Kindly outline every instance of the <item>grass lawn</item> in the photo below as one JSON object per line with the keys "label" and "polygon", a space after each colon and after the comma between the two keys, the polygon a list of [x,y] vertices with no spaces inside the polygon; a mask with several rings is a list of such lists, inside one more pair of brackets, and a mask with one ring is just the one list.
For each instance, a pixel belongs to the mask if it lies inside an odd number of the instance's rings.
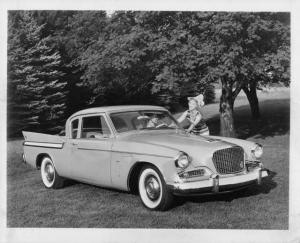
{"label": "grass lawn", "polygon": [[[263,160],[266,167],[271,170],[271,175],[261,187],[256,186],[247,190],[224,195],[182,198],[177,201],[173,208],[166,212],[152,212],[143,207],[138,196],[123,192],[110,190],[75,182],[71,182],[63,188],[58,190],[48,190],[44,187],[40,178],[40,173],[27,165],[21,164],[22,140],[8,140],[7,163],[7,221],[8,227],[67,227],[152,228],[194,228],[217,229],[288,229],[289,169],[289,113],[290,107],[289,90],[270,93],[260,93],[260,105],[262,113],[262,119],[255,122],[251,121],[250,111],[245,97],[239,97],[235,104],[235,112],[236,126],[239,137],[258,142],[264,145],[264,153]],[[219,134],[218,104],[212,104],[205,107],[204,111],[207,117],[210,130],[212,134]]]}

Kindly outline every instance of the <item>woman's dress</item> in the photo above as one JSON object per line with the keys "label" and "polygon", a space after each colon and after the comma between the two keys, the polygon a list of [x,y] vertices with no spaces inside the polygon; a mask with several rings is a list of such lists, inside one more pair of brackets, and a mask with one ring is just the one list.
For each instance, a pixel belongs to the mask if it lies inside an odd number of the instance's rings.
{"label": "woman's dress", "polygon": [[194,112],[196,113],[191,113],[188,109],[186,118],[192,122],[194,122],[199,114],[201,116],[201,120],[195,125],[191,132],[192,134],[199,135],[209,135],[209,131],[205,121],[203,118],[203,117],[199,111]]}

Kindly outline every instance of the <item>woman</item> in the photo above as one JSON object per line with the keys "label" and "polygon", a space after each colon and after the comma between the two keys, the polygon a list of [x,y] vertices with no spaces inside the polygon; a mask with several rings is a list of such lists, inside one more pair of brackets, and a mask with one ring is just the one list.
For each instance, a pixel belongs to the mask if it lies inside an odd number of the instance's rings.
{"label": "woman", "polygon": [[188,97],[188,101],[189,109],[182,114],[177,120],[180,123],[184,121],[186,119],[189,121],[190,125],[188,129],[187,130],[188,133],[191,133],[197,135],[209,135],[209,131],[204,119],[200,111],[200,107],[204,106],[203,95],[201,94],[195,97]]}

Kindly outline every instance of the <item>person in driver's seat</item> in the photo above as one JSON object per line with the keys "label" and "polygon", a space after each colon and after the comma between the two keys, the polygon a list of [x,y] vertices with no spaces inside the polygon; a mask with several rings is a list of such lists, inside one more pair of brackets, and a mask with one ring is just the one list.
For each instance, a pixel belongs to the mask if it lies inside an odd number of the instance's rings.
{"label": "person in driver's seat", "polygon": [[158,126],[159,124],[159,119],[157,115],[158,114],[151,114],[150,119],[147,124],[147,128],[151,128],[152,127],[154,128]]}

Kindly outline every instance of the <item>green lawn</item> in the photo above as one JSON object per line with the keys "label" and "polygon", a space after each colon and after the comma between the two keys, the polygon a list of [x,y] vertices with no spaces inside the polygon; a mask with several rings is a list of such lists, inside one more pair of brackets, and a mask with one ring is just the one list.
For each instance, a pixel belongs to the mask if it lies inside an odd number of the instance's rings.
{"label": "green lawn", "polygon": [[[22,140],[14,140],[8,141],[7,182],[7,219],[8,227],[69,227],[158,228],[188,228],[231,229],[288,229],[289,149],[289,91],[281,91],[274,94],[260,94],[261,109],[263,115],[261,121],[251,122],[250,112],[245,97],[239,97],[235,104],[235,116],[238,135],[243,138],[258,142],[264,145],[264,155],[263,159],[265,166],[271,170],[271,175],[261,187],[256,186],[245,191],[223,195],[185,198],[178,200],[172,209],[166,212],[155,212],[149,211],[143,207],[138,196],[123,192],[105,189],[76,182],[70,182],[64,188],[57,190],[47,190],[42,184],[39,172],[21,163]],[[218,104],[213,104],[205,107],[205,113],[208,119],[208,123],[212,134],[218,134],[219,130],[218,111]]]}

